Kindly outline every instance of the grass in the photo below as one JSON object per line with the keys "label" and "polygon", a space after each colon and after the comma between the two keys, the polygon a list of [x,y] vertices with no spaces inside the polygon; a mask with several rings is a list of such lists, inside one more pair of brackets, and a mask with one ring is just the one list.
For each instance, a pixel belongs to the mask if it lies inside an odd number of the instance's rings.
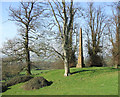
{"label": "grass", "polygon": [[[21,83],[10,87],[12,89],[10,89],[5,92],[1,94],[6,95],[118,95],[118,71],[119,70],[108,67],[93,67],[89,68],[81,68],[83,69],[75,68],[71,68],[71,73],[73,74],[68,77],[63,77],[64,71],[63,69],[57,70],[32,70],[33,76],[42,76],[48,80],[49,81],[53,81],[53,84],[50,86],[46,87],[36,90],[32,90],[26,91],[28,90],[24,90],[20,87],[25,83]],[[25,72],[21,73],[24,74],[24,73]]]}

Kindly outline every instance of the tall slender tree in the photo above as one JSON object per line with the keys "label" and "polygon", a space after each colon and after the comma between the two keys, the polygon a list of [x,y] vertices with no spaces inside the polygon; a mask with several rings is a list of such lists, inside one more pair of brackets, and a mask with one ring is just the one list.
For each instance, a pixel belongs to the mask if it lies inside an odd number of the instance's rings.
{"label": "tall slender tree", "polygon": [[26,60],[26,73],[27,75],[31,75],[31,68],[30,63],[31,65],[30,58],[30,49],[29,44],[31,41],[29,40],[33,39],[33,34],[36,33],[37,33],[37,29],[39,22],[39,20],[38,20],[40,16],[43,11],[42,6],[40,6],[38,2],[20,2],[20,6],[18,8],[14,8],[10,7],[9,10],[10,14],[9,12],[9,16],[12,18],[8,19],[15,22],[18,24],[19,30],[20,31],[24,41],[23,43],[24,43],[25,52],[26,58],[25,56]]}

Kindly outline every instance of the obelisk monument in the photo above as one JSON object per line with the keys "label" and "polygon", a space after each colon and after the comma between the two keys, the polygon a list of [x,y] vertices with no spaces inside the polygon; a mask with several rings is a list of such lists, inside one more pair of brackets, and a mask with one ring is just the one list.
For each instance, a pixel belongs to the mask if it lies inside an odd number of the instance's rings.
{"label": "obelisk monument", "polygon": [[79,43],[79,51],[78,60],[78,64],[76,66],[77,68],[81,68],[84,67],[83,52],[82,39],[82,28],[80,28]]}

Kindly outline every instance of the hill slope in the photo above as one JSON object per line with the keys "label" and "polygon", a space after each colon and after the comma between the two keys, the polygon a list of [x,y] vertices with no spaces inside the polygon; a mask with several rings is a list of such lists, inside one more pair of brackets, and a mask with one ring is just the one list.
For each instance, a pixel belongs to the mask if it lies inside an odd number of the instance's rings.
{"label": "hill slope", "polygon": [[35,77],[36,76],[42,76],[48,80],[49,81],[53,81],[53,84],[50,86],[42,88],[38,90],[29,90],[31,91],[23,90],[21,87],[24,83],[17,84],[17,85],[9,87],[12,88],[3,93],[3,95],[118,95],[118,70],[116,69],[105,67],[94,67],[90,68],[83,68],[81,69],[71,68],[71,73],[73,74],[68,77],[63,77],[64,71],[63,69],[59,70],[34,70],[32,71]]}

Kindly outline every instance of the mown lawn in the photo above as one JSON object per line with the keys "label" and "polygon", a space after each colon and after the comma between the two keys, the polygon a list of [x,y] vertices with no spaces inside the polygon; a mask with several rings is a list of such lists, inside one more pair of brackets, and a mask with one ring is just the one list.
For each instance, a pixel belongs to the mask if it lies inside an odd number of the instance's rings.
{"label": "mown lawn", "polygon": [[28,90],[24,90],[20,87],[25,83],[21,83],[10,87],[10,89],[3,93],[1,94],[6,95],[118,95],[118,70],[113,68],[107,67],[92,67],[88,68],[81,68],[83,69],[75,68],[71,68],[71,72],[72,74],[68,77],[63,77],[64,71],[63,69],[59,70],[32,70],[33,76],[42,76],[48,80],[49,81],[53,81],[53,83],[51,86],[40,88],[42,89],[36,90],[32,90],[26,91]]}

